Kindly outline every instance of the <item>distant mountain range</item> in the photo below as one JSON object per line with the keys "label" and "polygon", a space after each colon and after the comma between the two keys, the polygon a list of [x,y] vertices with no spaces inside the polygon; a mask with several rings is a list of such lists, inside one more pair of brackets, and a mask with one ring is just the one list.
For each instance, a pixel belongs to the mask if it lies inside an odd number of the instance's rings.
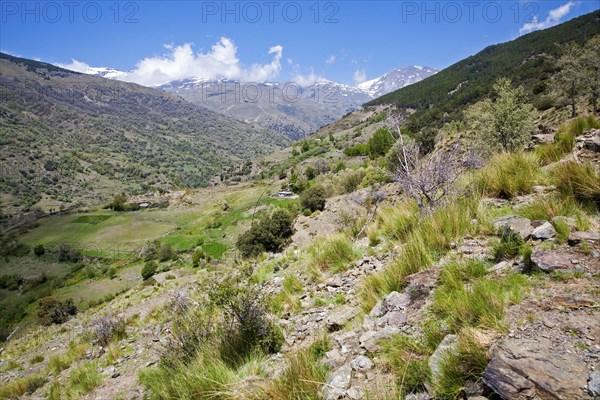
{"label": "distant mountain range", "polygon": [[[412,66],[395,69],[356,87],[335,82],[322,78],[309,85],[303,85],[290,81],[271,83],[250,83],[231,80],[214,80],[202,78],[192,78],[174,81],[161,85],[159,89],[175,94],[190,102],[248,123],[254,123],[273,131],[283,134],[292,139],[301,138],[334,121],[365,103],[385,94],[422,80],[436,73],[438,69],[427,67]],[[84,73],[117,80],[124,76],[124,72],[109,68],[97,68],[89,67]]]}

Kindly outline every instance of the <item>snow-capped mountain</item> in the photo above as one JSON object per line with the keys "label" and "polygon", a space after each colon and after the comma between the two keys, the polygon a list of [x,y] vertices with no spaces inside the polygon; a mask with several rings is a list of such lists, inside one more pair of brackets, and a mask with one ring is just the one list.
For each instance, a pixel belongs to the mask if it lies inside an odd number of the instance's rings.
{"label": "snow-capped mountain", "polygon": [[362,83],[356,87],[373,98],[379,97],[391,92],[420,81],[438,72],[440,70],[434,68],[418,66],[410,66],[412,67],[399,68],[386,73],[379,77]]}
{"label": "snow-capped mountain", "polygon": [[[198,77],[168,82],[158,88],[180,96],[190,102],[248,123],[253,123],[284,134],[293,139],[297,139],[306,135],[358,108],[363,104],[373,99],[424,79],[439,70],[428,67],[412,66],[393,70],[378,77],[355,86],[338,83],[321,77],[312,84],[302,84],[292,81],[251,83],[225,79],[212,79]],[[123,78],[127,73],[114,69],[89,67],[83,73],[119,80]]]}

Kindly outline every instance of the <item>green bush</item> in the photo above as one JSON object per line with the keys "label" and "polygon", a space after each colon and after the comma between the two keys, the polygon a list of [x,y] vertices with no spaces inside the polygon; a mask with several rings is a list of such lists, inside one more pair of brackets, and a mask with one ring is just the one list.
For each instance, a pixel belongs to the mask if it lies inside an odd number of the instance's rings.
{"label": "green bush", "polygon": [[293,226],[294,222],[294,217],[287,210],[278,208],[269,215],[262,218],[259,222],[254,224],[250,229],[238,237],[236,246],[244,257],[248,257],[257,256],[265,251],[279,252],[284,248],[295,231]]}
{"label": "green bush", "polygon": [[316,185],[304,191],[300,197],[302,207],[311,211],[311,212],[324,210],[326,201],[325,191],[323,187],[319,185]]}
{"label": "green bush", "polygon": [[153,276],[157,271],[158,267],[158,264],[154,261],[147,261],[142,269],[141,274],[143,279],[146,280]]}
{"label": "green bush", "polygon": [[77,313],[77,309],[72,299],[69,298],[63,301],[50,297],[40,299],[37,314],[40,320],[44,325],[61,324],[65,322]]}

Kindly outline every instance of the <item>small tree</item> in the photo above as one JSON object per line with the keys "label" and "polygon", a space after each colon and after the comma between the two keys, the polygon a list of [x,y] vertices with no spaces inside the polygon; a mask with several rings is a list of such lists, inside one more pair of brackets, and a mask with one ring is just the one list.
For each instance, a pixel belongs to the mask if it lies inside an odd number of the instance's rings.
{"label": "small tree", "polygon": [[497,95],[495,100],[487,99],[472,106],[466,112],[467,126],[474,131],[474,142],[484,148],[495,150],[514,151],[520,149],[529,141],[533,120],[533,106],[527,102],[524,87],[514,88],[510,80],[502,77],[492,86]]}
{"label": "small tree", "polygon": [[581,63],[583,50],[579,45],[573,42],[558,46],[562,52],[562,56],[555,61],[560,70],[556,76],[557,82],[560,88],[570,99],[571,111],[571,116],[573,119],[576,115],[576,99],[582,86],[581,79],[582,78]]}
{"label": "small tree", "polygon": [[308,209],[312,212],[317,211],[317,210],[321,211],[325,208],[326,200],[325,190],[321,185],[316,185],[304,191],[301,196],[301,204],[304,209]]}
{"label": "small tree", "polygon": [[142,269],[141,274],[143,279],[146,280],[153,276],[156,272],[158,268],[157,262],[153,261],[148,261],[148,263],[147,261]]}

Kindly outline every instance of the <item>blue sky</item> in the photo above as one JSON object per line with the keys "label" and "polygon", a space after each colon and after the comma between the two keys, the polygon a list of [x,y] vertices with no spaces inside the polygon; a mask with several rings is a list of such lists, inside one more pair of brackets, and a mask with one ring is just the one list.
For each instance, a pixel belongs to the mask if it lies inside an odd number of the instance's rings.
{"label": "blue sky", "polygon": [[554,25],[598,9],[600,0],[586,1],[390,1],[258,1],[254,2],[192,1],[123,1],[82,1],[26,2],[1,0],[0,50],[11,54],[64,65],[84,71],[87,66],[109,67],[132,72],[120,78],[149,85],[192,76],[219,77],[249,80],[285,80],[310,81],[320,77],[354,85],[400,66],[419,65],[444,68],[493,44],[514,39],[530,31]]}

